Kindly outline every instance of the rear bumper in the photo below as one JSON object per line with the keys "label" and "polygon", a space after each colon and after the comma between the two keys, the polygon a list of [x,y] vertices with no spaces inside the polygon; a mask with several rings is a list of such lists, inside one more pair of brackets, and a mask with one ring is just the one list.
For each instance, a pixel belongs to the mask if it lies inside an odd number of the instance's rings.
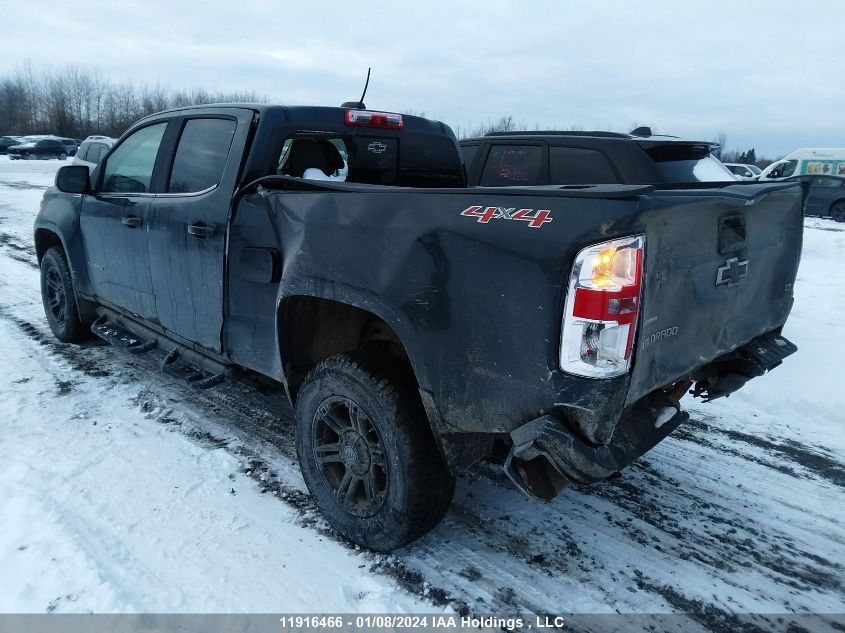
{"label": "rear bumper", "polygon": [[584,441],[568,429],[562,421],[550,415],[540,417],[514,430],[511,434],[513,445],[505,464],[505,471],[515,484],[527,494],[545,500],[551,499],[570,483],[591,484],[605,479],[627,466],[648,451],[689,418],[668,395],[658,392],[629,407],[623,415],[610,442],[605,445],[592,445]]}
{"label": "rear bumper", "polygon": [[505,472],[524,493],[545,500],[551,499],[570,483],[591,484],[607,478],[630,464],[656,445],[690,417],[680,409],[679,400],[695,381],[695,388],[692,393],[706,400],[727,396],[750,380],[776,367],[798,348],[774,330],[702,367],[672,386],[672,393],[659,389],[642,398],[624,410],[609,442],[601,444],[590,443],[571,430],[563,419],[550,415],[541,416],[511,431],[512,448],[505,462]]}

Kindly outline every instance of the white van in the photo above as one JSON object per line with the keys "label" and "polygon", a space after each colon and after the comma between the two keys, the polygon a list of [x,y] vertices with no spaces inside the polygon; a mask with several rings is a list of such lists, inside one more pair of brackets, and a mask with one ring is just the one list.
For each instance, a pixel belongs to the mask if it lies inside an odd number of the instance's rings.
{"label": "white van", "polygon": [[801,175],[832,175],[845,176],[845,148],[802,148],[791,153],[784,158],[771,164],[763,170],[758,180],[774,180]]}

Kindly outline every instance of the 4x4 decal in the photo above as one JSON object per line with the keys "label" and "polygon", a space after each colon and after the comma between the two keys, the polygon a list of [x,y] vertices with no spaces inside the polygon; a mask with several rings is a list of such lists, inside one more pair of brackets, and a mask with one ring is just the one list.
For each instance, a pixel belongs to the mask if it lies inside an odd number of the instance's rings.
{"label": "4x4 decal", "polygon": [[529,227],[534,228],[539,228],[545,223],[553,221],[553,219],[550,215],[550,210],[543,209],[539,210],[496,207],[483,207],[479,205],[473,205],[462,211],[459,215],[477,218],[477,222],[484,223],[488,223],[493,219],[500,219],[522,221],[527,222]]}

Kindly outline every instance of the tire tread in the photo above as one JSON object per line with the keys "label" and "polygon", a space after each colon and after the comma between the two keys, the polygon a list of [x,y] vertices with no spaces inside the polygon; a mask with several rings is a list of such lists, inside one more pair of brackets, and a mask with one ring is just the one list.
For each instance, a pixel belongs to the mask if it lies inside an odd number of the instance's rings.
{"label": "tire tread", "polygon": [[442,519],[451,505],[455,487],[455,480],[446,465],[439,451],[414,384],[408,379],[398,381],[387,376],[396,375],[386,357],[366,352],[357,352],[329,357],[318,363],[306,376],[303,385],[334,373],[342,373],[371,389],[386,406],[400,431],[398,437],[409,445],[412,458],[405,464],[409,480],[415,488],[407,508],[406,533],[394,535],[393,542],[380,544],[370,543],[364,544],[373,549],[388,551],[408,544],[434,528]]}

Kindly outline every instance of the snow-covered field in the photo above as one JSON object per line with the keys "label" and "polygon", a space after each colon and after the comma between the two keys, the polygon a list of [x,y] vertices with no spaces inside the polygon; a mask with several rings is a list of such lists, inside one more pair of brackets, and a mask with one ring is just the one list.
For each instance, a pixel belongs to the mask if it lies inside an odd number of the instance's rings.
{"label": "snow-covered field", "polygon": [[477,614],[528,612],[542,613],[689,612],[704,630],[721,630],[733,613],[845,613],[845,318],[845,225],[808,218],[795,307],[785,334],[800,347],[797,355],[730,398],[705,405],[687,401],[693,419],[616,480],[590,488],[574,488],[546,505],[522,497],[493,466],[478,467],[460,479],[454,506],[441,525],[421,541],[388,557],[357,550],[333,537],[305,492],[294,458],[289,407],[280,399],[239,384],[200,392],[157,371],[156,359],[126,355],[105,345],[65,346],[51,338],[41,308],[31,226],[43,191],[52,181],[59,161],[10,161],[0,156],[0,584],[0,612],[415,612],[453,610]]}

